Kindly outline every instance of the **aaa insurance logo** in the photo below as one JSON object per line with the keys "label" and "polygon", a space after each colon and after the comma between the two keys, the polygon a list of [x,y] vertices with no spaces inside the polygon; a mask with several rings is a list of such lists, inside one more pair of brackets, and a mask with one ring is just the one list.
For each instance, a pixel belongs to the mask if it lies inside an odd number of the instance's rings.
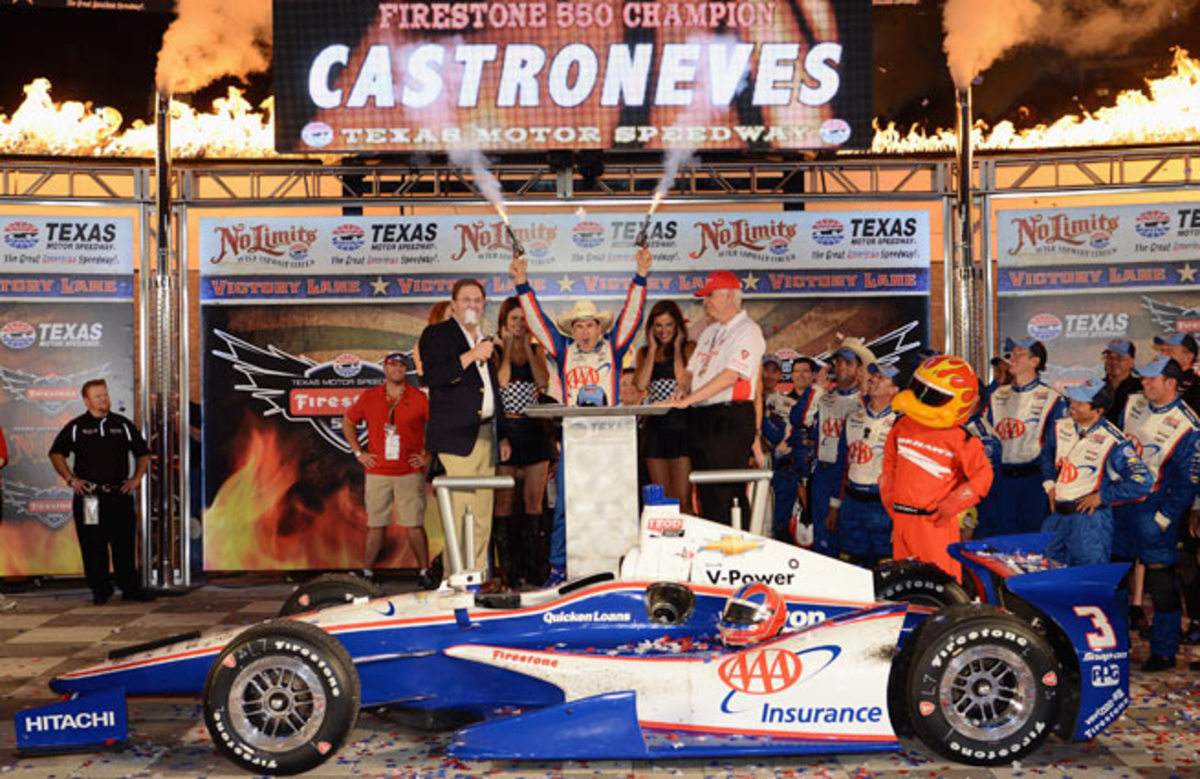
{"label": "aaa insurance logo", "polygon": [[349,353],[340,354],[328,362],[318,363],[304,356],[292,355],[272,345],[262,348],[220,330],[214,330],[213,335],[225,344],[227,350],[213,349],[213,355],[228,362],[246,381],[236,385],[236,389],[247,394],[256,401],[258,410],[264,417],[278,415],[293,423],[310,425],[323,439],[342,452],[349,452],[350,448],[341,428],[341,417],[354,403],[363,390],[381,383],[385,377],[381,367]]}
{"label": "aaa insurance logo", "polygon": [[840,647],[826,645],[795,652],[780,648],[769,647],[741,652],[725,660],[718,668],[718,678],[729,690],[721,704],[720,710],[726,714],[736,714],[748,711],[763,697],[783,693],[802,681],[810,679],[830,665],[841,653]]}

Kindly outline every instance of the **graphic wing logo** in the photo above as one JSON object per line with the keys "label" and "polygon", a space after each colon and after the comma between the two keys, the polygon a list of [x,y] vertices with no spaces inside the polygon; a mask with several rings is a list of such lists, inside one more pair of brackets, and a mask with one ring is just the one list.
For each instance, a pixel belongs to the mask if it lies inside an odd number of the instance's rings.
{"label": "graphic wing logo", "polygon": [[[309,424],[326,441],[340,451],[349,453],[350,447],[341,429],[341,417],[362,390],[383,381],[382,369],[373,363],[361,362],[359,371],[351,380],[338,374],[344,371],[344,354],[333,362],[319,364],[305,356],[294,356],[271,345],[264,349],[223,331],[213,329],[213,335],[225,343],[228,351],[212,350],[213,355],[229,362],[247,381],[233,387],[261,402],[260,412],[265,417],[280,415],[290,422]],[[365,430],[358,434],[361,442],[365,444]]]}
{"label": "graphic wing logo", "polygon": [[63,376],[53,375],[44,376],[17,369],[8,368],[0,365],[0,384],[7,393],[20,401],[30,403],[50,415],[56,415],[64,409],[79,401],[79,388],[89,377],[109,375],[111,364],[104,364]]}
{"label": "graphic wing logo", "polygon": [[1152,298],[1148,296],[1142,296],[1143,307],[1148,313],[1155,324],[1164,333],[1174,333],[1180,330],[1190,330],[1200,328],[1200,309],[1194,308],[1188,308],[1182,305]]}
{"label": "graphic wing logo", "polygon": [[5,517],[28,516],[55,530],[65,526],[72,518],[72,491],[64,486],[42,488],[9,479],[4,482],[3,499]]}

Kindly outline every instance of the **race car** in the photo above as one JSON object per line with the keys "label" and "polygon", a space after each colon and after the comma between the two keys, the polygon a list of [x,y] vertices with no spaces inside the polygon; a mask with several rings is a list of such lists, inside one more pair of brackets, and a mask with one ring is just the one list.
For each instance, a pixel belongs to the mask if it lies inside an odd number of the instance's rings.
{"label": "race car", "polygon": [[125,695],[201,695],[207,728],[220,751],[248,771],[284,775],[311,770],[337,753],[353,729],[360,707],[385,705],[452,713],[475,721],[454,731],[448,752],[460,759],[637,759],[897,750],[900,735],[911,734],[938,754],[978,766],[1008,763],[1035,751],[1052,732],[1066,739],[1091,738],[1129,706],[1128,631],[1119,583],[1126,567],[1059,568],[1037,554],[1045,538],[962,544],[954,551],[969,569],[980,603],[934,567],[905,561],[871,571],[688,515],[644,515],[638,543],[621,561],[620,570],[540,591],[484,595],[463,587],[370,598],[369,585],[344,574],[297,590],[283,611],[298,613],[245,628],[221,628],[120,650],[103,662],[56,676],[51,688],[81,700],[122,690]]}

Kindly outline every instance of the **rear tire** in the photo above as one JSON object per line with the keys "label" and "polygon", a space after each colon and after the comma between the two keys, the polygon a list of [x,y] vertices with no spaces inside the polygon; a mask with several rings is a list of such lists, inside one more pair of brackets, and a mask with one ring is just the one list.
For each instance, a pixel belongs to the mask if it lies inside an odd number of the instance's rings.
{"label": "rear tire", "polygon": [[329,759],[341,748],[355,725],[360,705],[360,684],[349,654],[337,640],[312,624],[291,620],[278,620],[255,626],[240,634],[221,652],[211,666],[205,683],[203,706],[207,729],[218,751],[244,769],[259,774],[290,775],[308,771]]}
{"label": "rear tire", "polygon": [[934,752],[956,761],[983,766],[1006,765],[1037,750],[1055,728],[1061,695],[1059,686],[1063,673],[1047,641],[1022,620],[993,606],[969,604],[946,608],[928,620],[911,655],[904,711],[915,735]]}
{"label": "rear tire", "polygon": [[342,573],[333,573],[320,576],[297,587],[281,608],[277,616],[286,617],[298,614],[346,604],[361,598],[372,599],[383,597],[383,591],[377,584],[358,576]]}
{"label": "rear tire", "polygon": [[914,605],[938,608],[959,604],[970,603],[971,599],[962,586],[936,565],[909,560],[885,562],[875,570],[875,590],[877,599],[910,603]]}

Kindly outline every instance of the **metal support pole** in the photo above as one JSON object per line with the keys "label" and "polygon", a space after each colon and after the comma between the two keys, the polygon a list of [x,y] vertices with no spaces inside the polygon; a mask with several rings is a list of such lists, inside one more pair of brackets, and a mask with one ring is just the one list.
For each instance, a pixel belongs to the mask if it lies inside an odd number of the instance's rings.
{"label": "metal support pole", "polygon": [[[461,477],[438,476],[432,481],[434,487],[443,529],[447,577],[465,570],[464,560],[469,559],[473,564],[474,556],[473,547],[464,551],[460,546],[454,520],[451,496],[452,490],[514,489],[516,480],[511,476],[495,476]],[[466,526],[464,535],[473,545],[473,528]]]}
{"label": "metal support pole", "polygon": [[981,319],[978,310],[978,282],[973,249],[973,162],[971,132],[972,124],[972,101],[970,88],[958,90],[957,137],[957,202],[956,223],[957,245],[954,254],[952,331],[950,340],[952,352],[971,363],[978,372],[982,367],[982,353],[977,325]]}
{"label": "metal support pole", "polygon": [[751,513],[749,532],[758,535],[764,535],[767,505],[766,494],[773,475],[772,470],[746,469],[731,469],[727,470],[694,471],[689,475],[690,483],[698,485],[702,484],[751,483]]}

